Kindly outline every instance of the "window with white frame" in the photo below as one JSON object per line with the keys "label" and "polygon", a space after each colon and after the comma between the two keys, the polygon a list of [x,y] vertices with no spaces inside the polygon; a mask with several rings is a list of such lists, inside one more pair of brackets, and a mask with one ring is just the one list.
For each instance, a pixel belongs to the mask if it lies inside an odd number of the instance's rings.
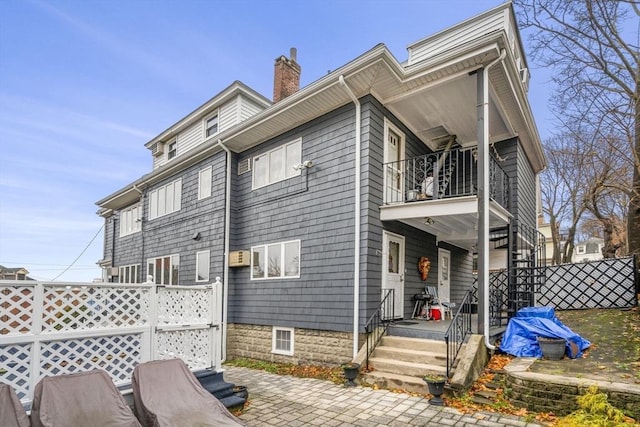
{"label": "window with white frame", "polygon": [[181,206],[182,179],[179,179],[153,190],[149,194],[149,219],[151,220],[180,210]]}
{"label": "window with white frame", "polygon": [[212,116],[210,116],[204,120],[204,122],[205,138],[206,138],[217,133],[218,131],[218,115],[217,113]]}
{"label": "window with white frame", "polygon": [[210,197],[212,188],[212,167],[210,166],[206,168],[199,171],[198,192],[198,200]]}
{"label": "window with white frame", "polygon": [[272,353],[284,355],[293,356],[294,354],[294,328],[275,327],[274,325],[272,335]]}
{"label": "window with white frame", "polygon": [[119,283],[140,283],[139,274],[140,264],[135,264],[133,265],[119,266]]}
{"label": "window with white frame", "polygon": [[296,176],[300,175],[300,169],[294,169],[294,165],[301,163],[301,151],[302,139],[297,139],[295,141],[282,145],[277,148],[253,158],[253,189],[259,188],[264,186]]}
{"label": "window with white frame", "polygon": [[585,254],[586,252],[586,247],[583,245],[578,245],[576,248],[576,253],[579,254]]}
{"label": "window with white frame", "polygon": [[252,260],[251,278],[256,280],[263,279],[288,278],[295,278],[300,277],[300,240],[283,242],[251,247]]}
{"label": "window with white frame", "polygon": [[167,160],[170,160],[176,157],[177,153],[177,139],[174,139],[174,140],[168,143],[167,154]]}
{"label": "window with white frame", "polygon": [[141,216],[142,210],[140,204],[135,205],[125,209],[120,212],[120,237],[135,233],[141,230]]}
{"label": "window with white frame", "polygon": [[166,256],[148,259],[148,265],[147,274],[153,276],[154,283],[162,285],[177,285],[179,277],[179,255],[175,254]]}
{"label": "window with white frame", "polygon": [[204,251],[200,251],[196,253],[196,282],[205,282],[209,281],[210,263],[210,253],[209,249]]}

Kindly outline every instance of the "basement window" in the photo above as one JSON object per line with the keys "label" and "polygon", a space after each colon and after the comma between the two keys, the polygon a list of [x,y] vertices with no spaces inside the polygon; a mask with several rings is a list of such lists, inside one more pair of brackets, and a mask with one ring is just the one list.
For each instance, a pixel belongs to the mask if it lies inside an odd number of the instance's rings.
{"label": "basement window", "polygon": [[277,354],[290,356],[294,356],[294,329],[292,328],[277,327],[273,326],[272,345],[272,353]]}

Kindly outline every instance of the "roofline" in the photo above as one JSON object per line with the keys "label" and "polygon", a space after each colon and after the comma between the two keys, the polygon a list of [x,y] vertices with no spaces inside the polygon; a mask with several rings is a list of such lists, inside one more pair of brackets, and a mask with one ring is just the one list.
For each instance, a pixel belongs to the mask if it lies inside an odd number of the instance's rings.
{"label": "roofline", "polygon": [[156,142],[162,141],[173,134],[178,132],[191,124],[197,117],[206,115],[217,105],[221,105],[225,102],[241,93],[248,95],[252,100],[257,102],[266,108],[274,104],[267,98],[240,81],[236,80],[224,89],[201,105],[166,129],[145,144],[146,149]]}

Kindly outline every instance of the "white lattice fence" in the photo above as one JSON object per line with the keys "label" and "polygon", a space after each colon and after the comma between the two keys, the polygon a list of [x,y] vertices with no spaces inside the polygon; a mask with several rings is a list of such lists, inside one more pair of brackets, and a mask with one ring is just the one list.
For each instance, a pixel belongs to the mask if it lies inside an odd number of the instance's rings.
{"label": "white lattice fence", "polygon": [[0,381],[11,385],[25,404],[30,402],[34,386],[42,377],[98,369],[104,369],[117,385],[129,384],[133,370],[137,364],[148,360],[180,357],[193,369],[208,367],[220,368],[220,342],[221,284],[193,287],[157,287],[153,284],[137,285],[57,283],[0,281]]}

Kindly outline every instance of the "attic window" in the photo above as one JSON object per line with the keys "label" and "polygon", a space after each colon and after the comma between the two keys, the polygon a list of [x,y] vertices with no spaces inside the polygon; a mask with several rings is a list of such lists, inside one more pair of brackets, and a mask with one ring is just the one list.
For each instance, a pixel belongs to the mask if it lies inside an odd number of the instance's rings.
{"label": "attic window", "polygon": [[215,114],[205,120],[205,137],[208,137],[217,133],[218,131],[218,114]]}
{"label": "attic window", "polygon": [[177,142],[175,139],[174,141],[168,144],[167,159],[170,160],[177,156]]}

